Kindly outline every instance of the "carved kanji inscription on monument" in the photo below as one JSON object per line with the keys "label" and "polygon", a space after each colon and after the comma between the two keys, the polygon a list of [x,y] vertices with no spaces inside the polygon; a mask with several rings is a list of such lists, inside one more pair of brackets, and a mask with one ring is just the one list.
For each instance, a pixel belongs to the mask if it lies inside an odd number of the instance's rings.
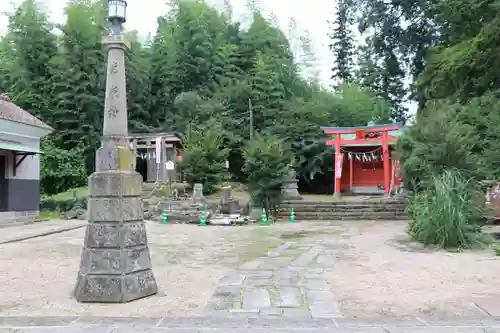
{"label": "carved kanji inscription on monument", "polygon": [[110,90],[110,95],[111,99],[115,100],[118,99],[119,95],[119,87],[115,85],[113,85]]}
{"label": "carved kanji inscription on monument", "polygon": [[119,62],[117,61],[113,61],[110,69],[110,74],[112,75],[117,73],[118,72]]}
{"label": "carved kanji inscription on monument", "polygon": [[119,112],[118,108],[112,105],[112,106],[109,107],[107,113],[110,118],[116,118],[116,117]]}

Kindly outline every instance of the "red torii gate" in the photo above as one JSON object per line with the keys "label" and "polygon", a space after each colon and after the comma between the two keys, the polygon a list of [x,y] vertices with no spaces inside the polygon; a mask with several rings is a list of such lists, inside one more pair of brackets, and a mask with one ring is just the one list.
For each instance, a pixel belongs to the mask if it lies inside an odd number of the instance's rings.
{"label": "red torii gate", "polygon": [[[339,196],[342,190],[360,194],[377,193],[383,188],[383,192],[387,195],[393,189],[401,183],[401,179],[399,175],[399,160],[391,160],[391,148],[397,141],[402,132],[402,123],[394,123],[383,125],[371,125],[359,127],[321,127],[325,134],[332,136],[334,138],[326,140],[326,145],[334,147],[335,190],[334,194]],[[348,168],[347,173],[343,173],[345,163]],[[343,158],[347,155],[348,159]]]}

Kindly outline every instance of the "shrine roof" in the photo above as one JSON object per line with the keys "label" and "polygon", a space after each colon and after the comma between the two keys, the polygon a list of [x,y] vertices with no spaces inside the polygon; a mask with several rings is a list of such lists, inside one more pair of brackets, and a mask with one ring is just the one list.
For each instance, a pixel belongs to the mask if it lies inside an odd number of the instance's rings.
{"label": "shrine roof", "polygon": [[9,97],[5,94],[0,94],[0,119],[19,123],[30,126],[41,128],[50,131],[54,130],[49,126],[37,118],[21,108],[12,102]]}
{"label": "shrine roof", "polygon": [[330,127],[324,126],[320,127],[323,131],[334,132],[344,132],[342,133],[350,132],[354,132],[362,130],[373,131],[378,131],[399,129],[403,128],[403,124],[402,122],[398,122],[396,123],[384,124],[370,125],[366,126],[350,127]]}

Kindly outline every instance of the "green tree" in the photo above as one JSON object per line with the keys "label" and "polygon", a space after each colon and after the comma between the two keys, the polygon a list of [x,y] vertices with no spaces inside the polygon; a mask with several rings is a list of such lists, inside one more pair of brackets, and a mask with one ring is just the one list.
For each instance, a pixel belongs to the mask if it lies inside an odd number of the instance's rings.
{"label": "green tree", "polygon": [[272,57],[264,53],[258,53],[255,58],[254,65],[251,70],[252,78],[251,77],[252,91],[252,95],[251,102],[253,106],[254,118],[254,130],[259,131],[270,130],[283,110],[285,98],[285,91],[284,86],[280,79],[279,74],[274,69]]}
{"label": "green tree", "polygon": [[252,205],[255,207],[260,207],[265,209],[267,213],[275,216],[281,200],[281,189],[285,181],[289,171],[288,167],[292,158],[291,148],[282,140],[275,136],[269,135],[261,135],[257,134],[253,140],[249,141],[244,150],[244,160],[245,158],[244,170],[248,176],[248,187],[251,194]]}
{"label": "green tree", "polygon": [[183,131],[186,129],[179,126],[176,121],[177,117],[181,117],[184,115],[178,115],[174,113],[173,108],[174,98],[183,91],[183,84],[184,78],[181,69],[182,63],[176,41],[174,35],[175,22],[171,22],[171,20],[164,17],[158,17],[158,27],[151,47],[150,82],[150,90],[148,95],[149,101],[149,125],[155,128],[162,128],[168,131]]}
{"label": "green tree", "polygon": [[54,141],[58,147],[69,150],[78,145],[83,143],[85,163],[90,174],[94,168],[94,152],[99,147],[102,130],[102,114],[104,107],[105,75],[105,50],[101,43],[102,37],[106,30],[105,22],[106,14],[105,2],[99,1],[74,0],[69,2],[66,8],[67,21],[60,28],[62,32],[60,51],[52,62],[54,70],[50,83],[51,87],[50,93],[54,98],[49,123],[55,128]]}
{"label": "green tree", "polygon": [[184,143],[183,154],[183,158],[181,163],[182,171],[188,183],[192,185],[196,183],[203,183],[204,192],[209,194],[213,192],[216,188],[227,176],[226,162],[228,157],[229,150],[224,147],[224,142],[223,129],[219,126],[213,123],[200,125],[192,128]]}
{"label": "green tree", "polygon": [[4,46],[2,59],[9,62],[2,70],[9,70],[9,75],[4,82],[13,102],[32,114],[46,121],[51,112],[50,103],[50,85],[46,85],[52,76],[50,64],[52,59],[58,51],[56,37],[52,32],[53,26],[49,21],[47,15],[35,0],[24,0],[9,16],[8,31],[2,42]]}
{"label": "green tree", "polygon": [[331,34],[330,32],[331,43],[329,47],[335,58],[335,62],[332,68],[332,78],[335,82],[335,85],[352,82],[353,75],[354,37],[351,28],[353,22],[352,19],[352,0],[338,0],[337,2],[335,19],[332,23]]}
{"label": "green tree", "polygon": [[472,178],[481,179],[478,177],[479,162],[472,153],[472,149],[479,139],[472,126],[456,122],[457,112],[461,107],[459,105],[443,102],[436,102],[432,107],[439,111],[429,115],[422,115],[417,118],[417,124],[409,128],[405,134],[398,143],[402,153],[403,167],[403,178],[408,189],[417,192],[428,189],[433,184],[433,179],[448,169],[456,169],[466,179]]}
{"label": "green tree", "polygon": [[139,40],[137,31],[133,31],[126,34],[126,38],[130,44],[130,48],[127,50],[125,62],[126,70],[127,98],[127,102],[129,122],[129,130],[141,133],[148,132],[152,132],[157,129],[155,122],[151,122],[151,116],[148,111],[149,109],[149,95],[151,87],[150,77],[151,55],[151,51],[150,47],[142,45]]}

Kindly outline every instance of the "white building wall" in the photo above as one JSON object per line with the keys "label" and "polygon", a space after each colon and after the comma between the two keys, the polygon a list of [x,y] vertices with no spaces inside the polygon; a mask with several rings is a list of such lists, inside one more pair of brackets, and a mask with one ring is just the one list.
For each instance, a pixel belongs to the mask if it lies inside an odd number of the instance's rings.
{"label": "white building wall", "polygon": [[[14,173],[14,165],[22,159],[23,152],[16,152],[9,150],[2,150],[0,147],[0,154],[6,157],[5,173],[6,183],[5,194],[7,197],[8,206],[7,211],[0,212],[0,225],[5,224],[10,224],[18,222],[27,222],[39,218],[39,202],[40,192],[39,188],[40,174],[40,154],[33,154],[26,156],[18,166]],[[0,120],[0,143],[3,142],[26,147],[34,151],[39,151],[40,143],[38,136],[48,131],[31,126],[5,120]]]}

